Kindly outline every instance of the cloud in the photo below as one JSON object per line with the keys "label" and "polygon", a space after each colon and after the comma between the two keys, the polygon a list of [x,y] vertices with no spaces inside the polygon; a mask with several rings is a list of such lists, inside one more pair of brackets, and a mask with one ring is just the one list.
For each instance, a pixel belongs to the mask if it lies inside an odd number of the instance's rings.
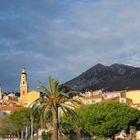
{"label": "cloud", "polygon": [[22,1],[14,0],[6,0],[4,1],[0,1],[0,54],[0,63],[1,67],[0,74],[0,82],[7,91],[13,90],[18,91],[19,89],[20,74],[23,64],[27,69],[30,89],[35,89],[38,85],[37,79],[47,84],[47,77],[50,75],[64,82],[73,78],[97,63],[102,63],[108,65],[115,63],[122,63],[136,66],[140,66],[139,56],[140,50],[139,51],[140,40],[139,42],[140,31],[139,27],[140,23],[140,2],[136,0],[132,3],[131,0],[118,1],[114,0],[65,0],[61,1],[57,0],[43,0],[39,1],[29,0],[20,0]]}

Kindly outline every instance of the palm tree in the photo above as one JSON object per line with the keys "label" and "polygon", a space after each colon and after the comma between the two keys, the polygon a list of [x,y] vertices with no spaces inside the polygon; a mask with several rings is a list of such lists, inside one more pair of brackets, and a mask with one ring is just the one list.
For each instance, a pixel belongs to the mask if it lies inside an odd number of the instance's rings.
{"label": "palm tree", "polygon": [[56,80],[52,79],[54,78],[49,77],[48,80],[48,85],[47,89],[42,83],[39,87],[39,88],[43,93],[43,95],[33,103],[32,108],[32,109],[34,113],[32,114],[37,114],[33,116],[39,115],[41,121],[45,126],[46,122],[51,122],[54,130],[53,136],[53,140],[58,140],[58,136],[59,120],[59,112],[60,108],[66,115],[69,115],[74,118],[72,119],[77,119],[77,115],[74,111],[73,109],[79,104],[79,102],[75,100],[69,98],[71,97],[70,95],[74,93],[75,94],[77,93],[69,86],[60,84],[60,82]]}

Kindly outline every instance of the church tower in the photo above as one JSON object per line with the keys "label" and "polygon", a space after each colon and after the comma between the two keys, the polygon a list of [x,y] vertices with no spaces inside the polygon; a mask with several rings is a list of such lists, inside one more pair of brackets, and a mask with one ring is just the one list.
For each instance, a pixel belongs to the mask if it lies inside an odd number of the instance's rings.
{"label": "church tower", "polygon": [[26,102],[27,100],[28,86],[27,78],[27,74],[25,68],[23,68],[21,74],[20,87],[20,99],[22,102]]}

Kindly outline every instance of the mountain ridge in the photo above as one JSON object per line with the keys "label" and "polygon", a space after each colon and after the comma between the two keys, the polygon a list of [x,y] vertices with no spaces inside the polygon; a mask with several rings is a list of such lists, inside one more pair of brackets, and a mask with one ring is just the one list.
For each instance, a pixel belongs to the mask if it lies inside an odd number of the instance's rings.
{"label": "mountain ridge", "polygon": [[109,91],[114,90],[135,89],[140,89],[140,68],[131,66],[128,65],[115,63],[109,66],[106,66],[102,64],[97,64],[89,69],[78,76],[67,82],[65,83],[68,84],[75,86],[76,90],[81,91],[92,90],[103,89]]}

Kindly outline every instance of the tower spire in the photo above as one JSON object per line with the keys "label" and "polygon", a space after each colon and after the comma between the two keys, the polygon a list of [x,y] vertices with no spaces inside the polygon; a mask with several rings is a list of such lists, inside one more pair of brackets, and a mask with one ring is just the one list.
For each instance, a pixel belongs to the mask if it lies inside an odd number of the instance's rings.
{"label": "tower spire", "polygon": [[22,72],[23,74],[26,73],[26,70],[24,66],[23,65]]}

